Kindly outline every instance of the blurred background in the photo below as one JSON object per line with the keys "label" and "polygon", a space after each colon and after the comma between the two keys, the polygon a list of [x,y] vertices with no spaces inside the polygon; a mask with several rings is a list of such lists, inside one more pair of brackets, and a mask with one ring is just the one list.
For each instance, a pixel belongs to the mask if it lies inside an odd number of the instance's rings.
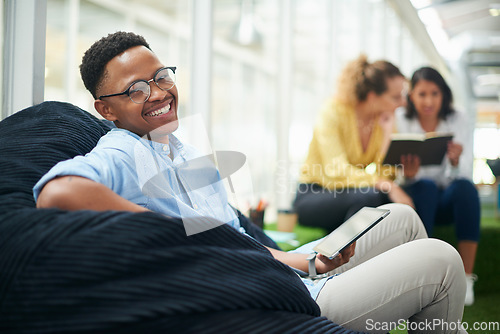
{"label": "blurred background", "polygon": [[96,40],[119,29],[144,35],[166,66],[177,66],[177,82],[180,100],[180,116],[201,115],[212,150],[234,150],[246,154],[247,162],[238,174],[243,181],[238,183],[236,204],[243,210],[263,199],[270,205],[266,218],[272,219],[276,209],[289,209],[294,196],[299,167],[305,157],[320,104],[334,92],[337,76],[345,63],[364,52],[371,60],[386,59],[394,63],[409,77],[419,66],[430,65],[440,70],[452,87],[457,108],[467,113],[474,136],[473,146],[475,157],[473,179],[496,201],[496,187],[482,186],[496,182],[485,160],[500,157],[500,0],[168,0],[5,0],[1,2],[2,32],[2,118],[32,104],[48,100],[68,101],[94,114],[93,100],[82,84],[78,68],[84,51]]}

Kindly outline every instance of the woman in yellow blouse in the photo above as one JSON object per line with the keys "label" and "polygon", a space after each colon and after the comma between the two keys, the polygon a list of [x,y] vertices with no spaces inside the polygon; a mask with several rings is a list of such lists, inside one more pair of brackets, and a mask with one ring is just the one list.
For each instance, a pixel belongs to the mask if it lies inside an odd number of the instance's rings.
{"label": "woman in yellow blouse", "polygon": [[361,55],[345,67],[339,78],[337,96],[326,103],[321,111],[320,118],[315,128],[307,157],[300,174],[300,183],[294,205],[301,225],[321,227],[329,231],[333,230],[363,206],[377,206],[389,202],[402,203],[414,206],[411,199],[394,181],[394,169],[380,165],[388,146],[393,128],[394,110],[404,104],[403,94],[405,79],[398,68],[389,62],[381,60],[369,64],[366,55]]}

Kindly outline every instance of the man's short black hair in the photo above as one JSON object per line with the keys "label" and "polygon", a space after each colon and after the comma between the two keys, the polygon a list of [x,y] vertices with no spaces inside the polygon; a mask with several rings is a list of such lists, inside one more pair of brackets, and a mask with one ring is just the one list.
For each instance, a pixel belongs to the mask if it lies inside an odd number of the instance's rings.
{"label": "man's short black hair", "polygon": [[96,100],[97,98],[97,90],[102,83],[105,76],[105,67],[109,61],[121,53],[135,46],[144,46],[151,50],[150,46],[142,36],[129,32],[125,32],[119,31],[102,38],[94,43],[85,53],[82,59],[82,63],[80,66],[80,71],[83,82],[85,86],[90,92]]}

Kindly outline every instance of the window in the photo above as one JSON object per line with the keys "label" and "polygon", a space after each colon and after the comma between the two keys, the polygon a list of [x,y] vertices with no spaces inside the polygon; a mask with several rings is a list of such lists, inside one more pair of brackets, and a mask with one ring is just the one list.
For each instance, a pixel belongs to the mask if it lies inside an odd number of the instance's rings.
{"label": "window", "polygon": [[[254,205],[262,196],[270,202],[271,209],[290,204],[293,200],[299,167],[306,154],[317,114],[322,103],[333,93],[337,75],[346,62],[365,52],[371,60],[386,58],[401,66],[405,74],[426,63],[425,52],[419,47],[388,3],[381,0],[320,0],[298,1],[260,0],[211,0],[212,12],[206,11],[207,18],[212,20],[212,47],[209,86],[211,104],[206,107],[209,113],[209,120],[205,120],[214,150],[235,150],[245,153],[247,160],[244,173],[251,184],[241,185],[243,197],[237,199],[237,205],[245,211],[247,204]],[[47,0],[47,15],[45,99],[67,101],[93,113],[93,101],[81,82],[78,69],[84,51],[98,38],[118,30],[134,31],[145,36],[155,51],[167,65],[178,67],[177,81],[180,99],[180,110],[187,115],[197,114],[190,104],[192,78],[198,78],[198,73],[192,73],[192,58],[205,56],[192,53],[195,48],[192,36],[193,14],[199,2],[195,0],[144,1],[132,0],[111,1],[83,0],[77,1]],[[272,219],[274,210],[270,210],[267,219]]]}

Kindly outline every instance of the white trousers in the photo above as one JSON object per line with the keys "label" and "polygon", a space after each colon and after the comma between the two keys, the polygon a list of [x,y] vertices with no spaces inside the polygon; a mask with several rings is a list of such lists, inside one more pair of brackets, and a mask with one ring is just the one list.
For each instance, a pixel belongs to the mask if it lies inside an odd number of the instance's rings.
{"label": "white trousers", "polygon": [[386,333],[400,325],[404,325],[409,333],[466,333],[460,325],[462,319],[466,285],[463,264],[457,251],[451,245],[436,239],[428,239],[423,224],[415,211],[406,205],[396,204],[380,206],[391,210],[391,214],[357,241],[355,254],[348,263],[338,268],[331,273],[343,273],[327,281],[316,300],[323,316],[350,329],[374,333]]}

